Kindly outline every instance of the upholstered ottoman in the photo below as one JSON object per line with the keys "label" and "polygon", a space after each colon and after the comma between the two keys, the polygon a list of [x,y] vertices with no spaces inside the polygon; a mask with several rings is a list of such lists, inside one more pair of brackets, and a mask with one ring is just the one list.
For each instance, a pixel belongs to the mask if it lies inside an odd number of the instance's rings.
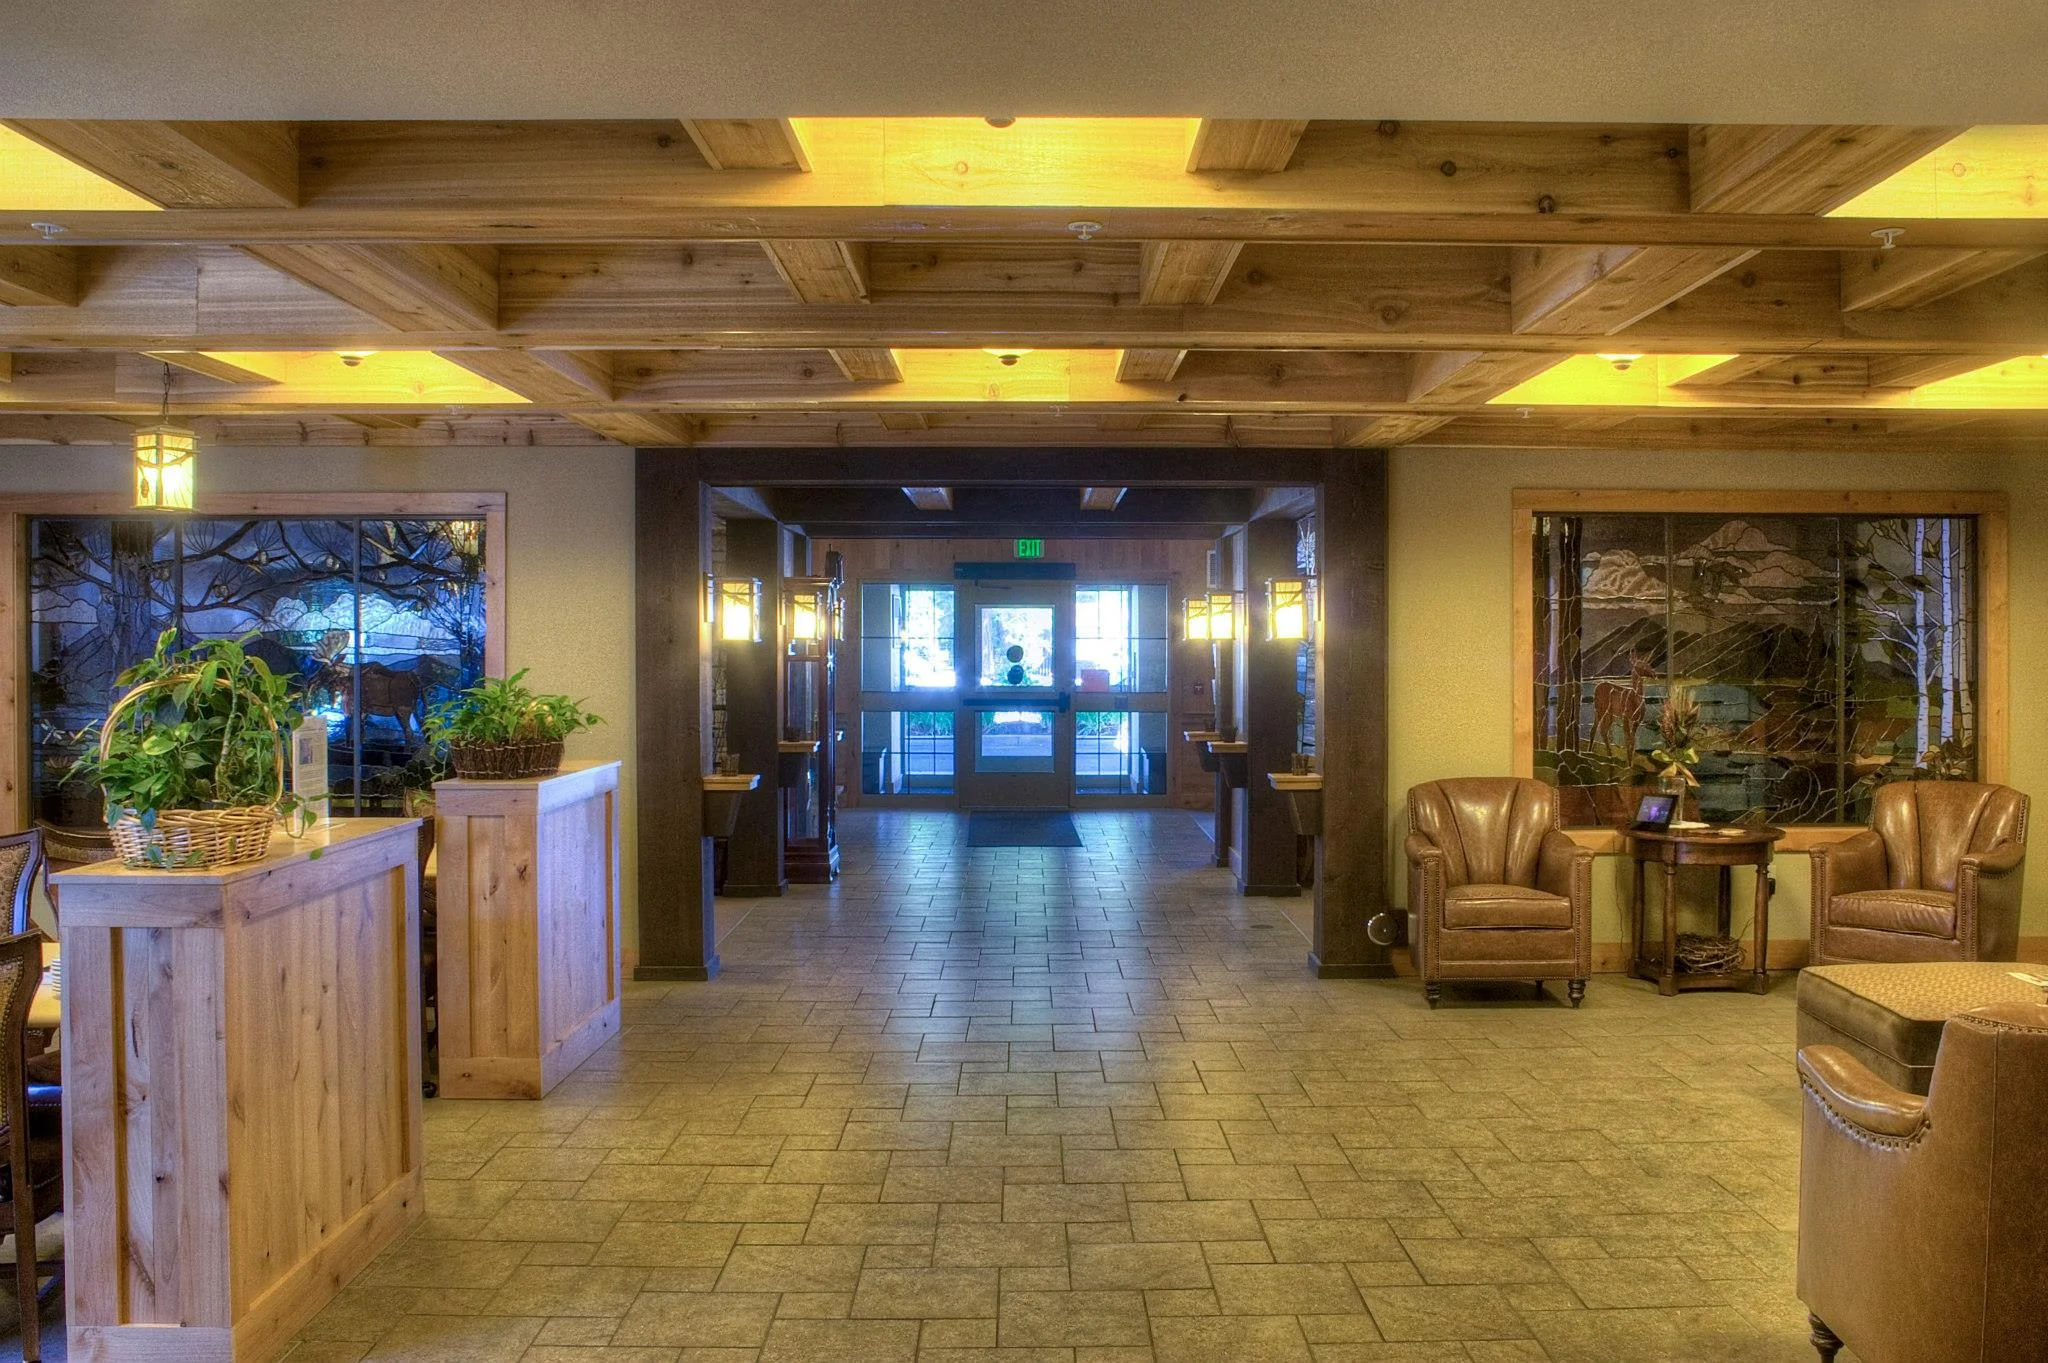
{"label": "upholstered ottoman", "polygon": [[1951,1016],[1987,1005],[2007,1002],[2041,1004],[2044,990],[2013,976],[2012,971],[2048,978],[2048,966],[2008,962],[1927,962],[1919,963],[1857,963],[1809,967],[1799,974],[1797,986],[1797,1046],[1824,1044],[1842,1047],[1893,1086],[1923,1095],[1928,1092],[1944,1024]]}

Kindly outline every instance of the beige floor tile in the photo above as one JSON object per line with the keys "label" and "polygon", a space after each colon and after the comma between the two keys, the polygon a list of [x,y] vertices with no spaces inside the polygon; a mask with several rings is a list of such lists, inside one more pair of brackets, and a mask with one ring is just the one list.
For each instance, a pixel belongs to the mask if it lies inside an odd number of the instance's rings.
{"label": "beige floor tile", "polygon": [[1342,1264],[1291,1263],[1283,1264],[1217,1264],[1210,1269],[1224,1314],[1318,1314],[1363,1311],[1363,1304],[1348,1273]]}
{"label": "beige floor tile", "polygon": [[992,1320],[997,1316],[998,1275],[996,1269],[910,1268],[868,1268],[861,1273],[850,1313],[853,1318],[910,1319],[984,1318]]}
{"label": "beige floor tile", "polygon": [[1497,1288],[1485,1286],[1390,1286],[1365,1289],[1364,1296],[1379,1332],[1390,1341],[1480,1340],[1526,1338],[1532,1333]]}
{"label": "beige floor tile", "polygon": [[1153,1350],[1159,1363],[1308,1363],[1312,1355],[1298,1323],[1291,1315],[1270,1316],[1181,1317],[1153,1321]]}
{"label": "beige floor tile", "polygon": [[717,1284],[721,1292],[821,1292],[852,1291],[857,1284],[862,1265],[862,1251],[858,1246],[824,1245],[768,1246],[736,1246],[725,1262]]}
{"label": "beige floor tile", "polygon": [[773,1294],[721,1291],[696,1293],[646,1292],[633,1303],[610,1342],[616,1346],[638,1346],[748,1348],[761,1346],[775,1317],[776,1298]]}
{"label": "beige floor tile", "polygon": [[999,1342],[1004,1345],[1081,1347],[1086,1346],[1143,1346],[1149,1343],[1149,1330],[1142,1294],[1132,1291],[1010,1291],[1006,1287],[1001,1296],[999,1319]]}
{"label": "beige floor tile", "polygon": [[760,1355],[761,1363],[910,1363],[916,1357],[919,1326],[916,1321],[851,1320],[843,1321],[777,1320]]}
{"label": "beige floor tile", "polygon": [[1149,1242],[1132,1244],[1077,1245],[1071,1250],[1070,1271],[1072,1286],[1077,1289],[1206,1289],[1211,1285],[1210,1269],[1197,1242]]}

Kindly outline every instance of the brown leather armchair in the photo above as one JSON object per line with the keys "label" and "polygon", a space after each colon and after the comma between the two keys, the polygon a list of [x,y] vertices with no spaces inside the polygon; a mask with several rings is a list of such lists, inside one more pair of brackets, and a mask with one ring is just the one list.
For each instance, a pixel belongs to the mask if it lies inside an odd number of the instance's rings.
{"label": "brown leather armchair", "polygon": [[1812,896],[1811,965],[1864,961],[2016,960],[2029,798],[2005,786],[1949,781],[1913,781],[1884,785],[1875,792],[1871,827],[1842,842],[1811,851]]}
{"label": "brown leather armchair", "polygon": [[1516,778],[1461,778],[1428,783],[1410,789],[1406,853],[1410,871],[1410,905],[1420,920],[1412,949],[1430,1007],[1439,1003],[1441,981],[1527,980],[1568,979],[1571,1005],[1579,1006],[1590,971],[1590,915],[1593,854],[1560,831],[1555,789],[1539,780]]}
{"label": "brown leather armchair", "polygon": [[2048,1306],[2041,1289],[2048,1276],[2048,1102],[2048,1005],[1998,1004],[1959,1015],[1947,1021],[1926,1099],[1892,1087],[1839,1047],[1811,1045],[1797,1054],[1804,1096],[1797,1287],[1812,1316],[1812,1343],[1825,1361],[1846,1343],[1864,1363],[1976,1363],[1986,1360],[2048,1359]]}

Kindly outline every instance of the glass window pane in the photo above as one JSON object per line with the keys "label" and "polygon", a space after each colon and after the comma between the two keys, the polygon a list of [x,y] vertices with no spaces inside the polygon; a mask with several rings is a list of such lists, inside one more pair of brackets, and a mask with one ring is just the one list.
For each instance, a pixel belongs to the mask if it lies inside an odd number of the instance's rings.
{"label": "glass window pane", "polygon": [[1052,773],[1055,769],[1054,739],[1056,716],[1051,711],[1020,710],[1016,711],[981,711],[976,714],[975,770],[984,773]]}
{"label": "glass window pane", "polygon": [[925,794],[952,794],[954,787],[954,716],[952,711],[872,711],[863,713],[861,727],[861,792],[870,795]]}
{"label": "glass window pane", "polygon": [[1054,607],[1047,605],[1002,605],[978,607],[978,661],[977,684],[984,687],[1054,687]]}
{"label": "glass window pane", "polygon": [[869,692],[911,689],[951,689],[957,685],[955,654],[955,594],[953,588],[884,583],[866,583],[861,591],[861,687]]}
{"label": "glass window pane", "polygon": [[1075,755],[1075,790],[1079,795],[1137,795],[1165,793],[1167,774],[1167,715],[1163,712],[1083,711],[1076,714]]}

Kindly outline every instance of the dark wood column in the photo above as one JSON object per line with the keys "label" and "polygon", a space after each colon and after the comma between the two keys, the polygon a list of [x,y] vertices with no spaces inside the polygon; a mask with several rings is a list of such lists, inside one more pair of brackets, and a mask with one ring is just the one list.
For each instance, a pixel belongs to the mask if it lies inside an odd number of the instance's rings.
{"label": "dark wood column", "polygon": [[1388,859],[1390,837],[1387,783],[1387,575],[1388,507],[1387,462],[1384,450],[1334,450],[1324,454],[1316,517],[1321,606],[1317,660],[1318,757],[1325,778],[1324,833],[1317,843],[1315,937],[1311,959],[1323,977],[1385,976],[1393,973],[1387,948],[1371,941],[1367,927],[1375,916],[1389,912]]}
{"label": "dark wood column", "polygon": [[[1211,643],[1214,729],[1233,741],[1240,734],[1240,720],[1237,708],[1236,652],[1234,642]],[[1226,868],[1234,867],[1233,847],[1235,826],[1233,793],[1220,763],[1214,777],[1215,797],[1213,832],[1216,866]],[[1214,577],[1205,585],[1205,592],[1231,591],[1235,580],[1233,564],[1239,546],[1235,534],[1226,534],[1216,541]]]}
{"label": "dark wood column", "polygon": [[763,587],[762,643],[723,644],[726,682],[726,747],[741,771],[762,774],[761,784],[741,798],[737,824],[728,841],[724,894],[734,897],[767,897],[786,893],[783,820],[776,780],[778,739],[782,738],[781,653],[777,643],[787,532],[772,520],[731,518],[725,522],[725,570],[728,576],[760,578]]}
{"label": "dark wood column", "polygon": [[1295,746],[1298,709],[1294,647],[1267,641],[1266,579],[1295,572],[1297,529],[1293,520],[1271,519],[1250,522],[1239,542],[1243,550],[1235,579],[1247,602],[1245,635],[1237,644],[1239,690],[1240,738],[1249,744],[1247,758],[1248,783],[1235,800],[1238,887],[1246,895],[1288,897],[1298,895],[1297,837],[1282,794],[1270,787],[1265,773],[1290,771]]}
{"label": "dark wood column", "polygon": [[703,834],[703,777],[711,767],[711,677],[706,583],[712,566],[710,490],[696,454],[680,450],[640,450],[636,456],[636,771],[639,857],[638,916],[639,954],[635,978],[653,980],[707,980],[718,971],[712,889],[711,840]]}

